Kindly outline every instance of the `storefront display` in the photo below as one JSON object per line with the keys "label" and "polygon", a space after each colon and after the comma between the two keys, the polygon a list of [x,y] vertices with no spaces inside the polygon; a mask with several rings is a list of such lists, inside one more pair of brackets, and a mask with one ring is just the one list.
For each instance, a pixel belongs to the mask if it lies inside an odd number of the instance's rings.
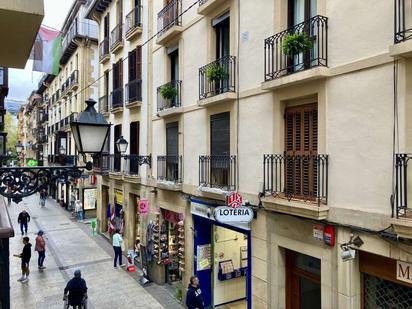
{"label": "storefront display", "polygon": [[89,210],[96,209],[97,192],[96,189],[84,189],[83,192],[83,196],[84,210]]}

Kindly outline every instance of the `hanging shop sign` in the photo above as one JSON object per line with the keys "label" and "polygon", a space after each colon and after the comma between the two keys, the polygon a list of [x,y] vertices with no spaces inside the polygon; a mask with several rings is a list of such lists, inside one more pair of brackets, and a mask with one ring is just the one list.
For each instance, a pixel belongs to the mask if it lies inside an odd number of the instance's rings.
{"label": "hanging shop sign", "polygon": [[401,261],[398,260],[396,264],[397,273],[396,275],[397,280],[398,280],[412,284],[412,264],[410,263],[405,262]]}
{"label": "hanging shop sign", "polygon": [[27,166],[30,167],[37,167],[38,165],[38,161],[34,159],[29,159],[27,162]]}
{"label": "hanging shop sign", "polygon": [[139,214],[147,214],[149,211],[149,203],[148,199],[142,198],[144,199],[140,199],[138,203]]}
{"label": "hanging shop sign", "polygon": [[236,192],[233,192],[228,196],[227,203],[229,207],[234,208],[238,208],[242,206],[243,200],[243,199],[240,193]]}
{"label": "hanging shop sign", "polygon": [[225,206],[220,206],[215,209],[214,213],[216,220],[223,223],[232,222],[250,222],[253,218],[253,211],[251,208],[242,206],[237,208],[233,208]]}

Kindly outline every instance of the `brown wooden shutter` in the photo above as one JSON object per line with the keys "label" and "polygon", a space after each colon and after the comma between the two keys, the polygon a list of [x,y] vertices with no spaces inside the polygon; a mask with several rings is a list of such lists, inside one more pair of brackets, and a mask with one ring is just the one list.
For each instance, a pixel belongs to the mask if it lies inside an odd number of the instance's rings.
{"label": "brown wooden shutter", "polygon": [[317,179],[317,164],[316,160],[318,136],[317,127],[317,104],[310,104],[301,106],[288,108],[285,112],[285,193],[291,197],[302,198],[307,198],[316,195]]}
{"label": "brown wooden shutter", "polygon": [[122,87],[123,87],[123,60],[119,60],[118,64],[119,66],[119,88]]}
{"label": "brown wooden shutter", "polygon": [[118,77],[118,65],[119,64],[115,63],[113,65],[113,80],[112,82],[113,86],[113,90],[117,89],[118,85],[117,81]]}
{"label": "brown wooden shutter", "polygon": [[129,51],[128,62],[128,78],[129,82],[135,80],[136,78],[136,55],[135,51],[131,51],[130,53]]}
{"label": "brown wooden shutter", "polygon": [[137,46],[136,51],[136,78],[137,80],[141,80],[142,78],[142,48],[141,46]]}

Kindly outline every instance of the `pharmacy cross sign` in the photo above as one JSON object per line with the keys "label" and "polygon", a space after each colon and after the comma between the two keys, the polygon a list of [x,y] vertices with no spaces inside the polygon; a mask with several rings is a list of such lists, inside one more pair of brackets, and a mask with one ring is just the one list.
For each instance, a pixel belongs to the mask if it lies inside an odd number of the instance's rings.
{"label": "pharmacy cross sign", "polygon": [[229,195],[227,202],[228,206],[232,208],[239,208],[241,205],[242,207],[243,200],[241,194],[237,192],[233,192],[233,193]]}

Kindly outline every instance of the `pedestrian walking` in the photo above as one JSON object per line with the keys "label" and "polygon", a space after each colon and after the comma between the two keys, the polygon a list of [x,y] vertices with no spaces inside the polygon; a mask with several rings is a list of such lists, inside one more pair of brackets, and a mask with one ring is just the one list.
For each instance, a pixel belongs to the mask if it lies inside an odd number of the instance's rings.
{"label": "pedestrian walking", "polygon": [[75,209],[76,215],[79,221],[83,221],[83,212],[82,205],[80,201],[81,200],[76,200]]}
{"label": "pedestrian walking", "polygon": [[68,210],[73,211],[75,210],[76,198],[76,192],[74,188],[72,188],[70,195],[70,209]]}
{"label": "pedestrian walking", "polygon": [[123,239],[119,232],[121,231],[118,229],[116,229],[114,236],[113,234],[112,242],[115,255],[114,260],[114,268],[117,268],[117,260],[119,260],[119,265],[120,267],[124,267],[126,265],[122,264],[122,247]]}
{"label": "pedestrian walking", "polygon": [[39,230],[37,234],[35,246],[35,251],[39,252],[38,253],[38,268],[40,269],[44,269],[47,267],[43,266],[43,265],[45,257],[45,241],[43,237],[44,232],[41,230]]}
{"label": "pedestrian walking", "polygon": [[47,197],[47,192],[44,188],[42,191],[41,189],[40,196],[40,203],[41,207],[45,207],[45,205]]}
{"label": "pedestrian walking", "polygon": [[73,308],[86,308],[87,302],[87,288],[86,281],[81,278],[81,272],[78,268],[74,273],[74,277],[68,282],[64,290],[64,295],[63,299],[64,301],[68,300],[68,306],[73,306]]}
{"label": "pedestrian walking", "polygon": [[31,244],[29,241],[29,237],[25,236],[27,237],[23,237],[23,242],[24,246],[21,254],[16,254],[13,256],[21,258],[21,265],[22,277],[17,280],[23,283],[28,281],[30,272],[29,268],[29,264],[31,256]]}
{"label": "pedestrian walking", "polygon": [[190,283],[188,287],[186,299],[186,304],[188,309],[204,309],[204,303],[202,293],[200,288],[199,281],[198,277],[194,276],[190,277]]}
{"label": "pedestrian walking", "polygon": [[30,217],[29,213],[25,210],[22,210],[22,212],[20,212],[18,218],[18,222],[20,225],[21,234],[23,235],[25,234],[27,235],[28,226],[28,222],[30,222]]}

